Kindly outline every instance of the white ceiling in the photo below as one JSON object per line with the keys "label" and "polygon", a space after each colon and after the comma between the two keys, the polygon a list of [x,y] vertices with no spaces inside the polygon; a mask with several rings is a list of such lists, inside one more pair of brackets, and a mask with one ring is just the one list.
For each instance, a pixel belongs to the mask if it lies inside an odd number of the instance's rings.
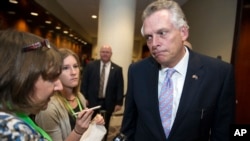
{"label": "white ceiling", "polygon": [[[56,0],[68,14],[84,29],[91,38],[97,38],[98,19],[91,19],[91,15],[96,14],[94,15],[98,15],[99,3],[100,0]],[[140,33],[141,23],[141,16],[142,12],[146,6],[154,0],[137,0],[136,8],[136,12],[135,31],[135,38],[139,38],[141,37]],[[188,0],[175,0],[181,5],[182,5]]]}

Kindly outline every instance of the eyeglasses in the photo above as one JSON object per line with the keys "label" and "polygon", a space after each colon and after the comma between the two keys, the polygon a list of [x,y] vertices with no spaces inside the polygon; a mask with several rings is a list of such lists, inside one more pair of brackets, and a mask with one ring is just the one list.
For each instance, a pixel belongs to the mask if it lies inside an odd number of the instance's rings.
{"label": "eyeglasses", "polygon": [[50,45],[49,41],[47,40],[49,39],[46,39],[40,42],[37,42],[33,44],[23,47],[22,50],[24,52],[26,52],[38,49],[39,48],[44,47],[51,48]]}

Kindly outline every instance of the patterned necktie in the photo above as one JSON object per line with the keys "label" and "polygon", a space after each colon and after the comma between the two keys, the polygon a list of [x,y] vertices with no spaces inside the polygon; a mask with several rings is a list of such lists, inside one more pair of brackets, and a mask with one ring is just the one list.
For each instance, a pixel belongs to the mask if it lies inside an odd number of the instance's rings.
{"label": "patterned necktie", "polygon": [[101,73],[100,78],[100,82],[99,93],[98,97],[100,98],[104,98],[103,92],[104,86],[105,73],[105,69],[106,65],[104,64],[103,64]]}
{"label": "patterned necktie", "polygon": [[160,94],[159,99],[159,107],[162,124],[165,132],[166,137],[168,138],[169,132],[170,134],[171,126],[172,109],[173,101],[173,83],[171,77],[175,71],[175,69],[168,69],[166,73],[166,76],[163,83]]}

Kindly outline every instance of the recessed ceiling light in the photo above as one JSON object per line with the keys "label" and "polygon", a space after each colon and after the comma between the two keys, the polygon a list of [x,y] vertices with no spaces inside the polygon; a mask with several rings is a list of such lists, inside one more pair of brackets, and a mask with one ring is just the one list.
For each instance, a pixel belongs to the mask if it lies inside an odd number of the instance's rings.
{"label": "recessed ceiling light", "polygon": [[38,16],[38,13],[34,12],[29,13],[34,16]]}
{"label": "recessed ceiling light", "polygon": [[48,21],[45,21],[46,24],[51,24],[53,22],[46,20]]}
{"label": "recessed ceiling light", "polygon": [[14,4],[18,4],[18,1],[14,0],[9,0],[9,2]]}
{"label": "recessed ceiling light", "polygon": [[57,28],[58,30],[62,28],[60,26],[56,26],[56,30]]}
{"label": "recessed ceiling light", "polygon": [[69,32],[65,30],[66,31],[63,31],[64,34],[68,34]]}
{"label": "recessed ceiling light", "polygon": [[90,16],[94,19],[96,19],[98,17],[95,15]]}

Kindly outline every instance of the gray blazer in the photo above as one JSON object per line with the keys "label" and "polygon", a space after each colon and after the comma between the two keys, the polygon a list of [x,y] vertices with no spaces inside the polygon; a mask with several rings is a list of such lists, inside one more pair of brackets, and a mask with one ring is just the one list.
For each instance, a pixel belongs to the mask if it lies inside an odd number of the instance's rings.
{"label": "gray blazer", "polygon": [[[35,120],[38,126],[40,127],[50,135],[53,141],[64,141],[71,132],[72,131],[70,125],[68,112],[61,101],[55,96],[52,96],[50,101],[46,110],[42,111],[38,114],[36,115]],[[81,93],[80,95],[79,93],[79,98],[84,107],[86,107],[86,103],[84,98]]]}

